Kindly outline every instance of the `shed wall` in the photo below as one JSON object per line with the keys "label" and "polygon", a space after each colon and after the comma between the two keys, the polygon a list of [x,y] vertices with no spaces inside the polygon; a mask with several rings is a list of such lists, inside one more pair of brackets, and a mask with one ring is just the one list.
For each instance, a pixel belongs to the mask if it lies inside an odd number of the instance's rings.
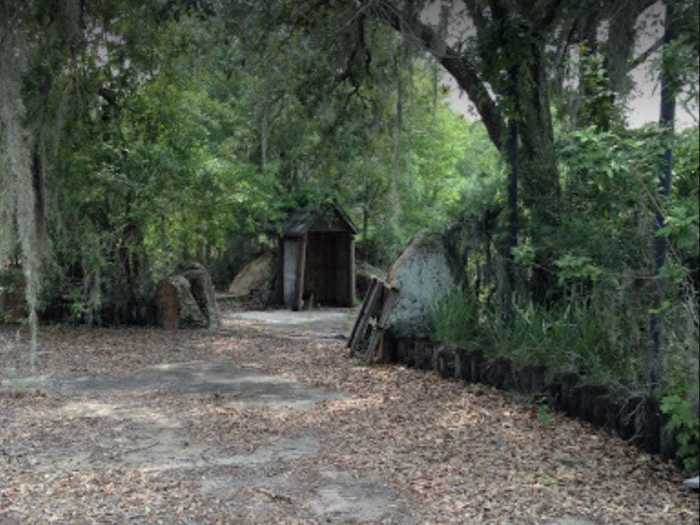
{"label": "shed wall", "polygon": [[283,256],[282,273],[283,293],[284,303],[287,308],[295,308],[296,290],[298,267],[298,262],[300,253],[301,243],[300,239],[284,239],[283,244]]}

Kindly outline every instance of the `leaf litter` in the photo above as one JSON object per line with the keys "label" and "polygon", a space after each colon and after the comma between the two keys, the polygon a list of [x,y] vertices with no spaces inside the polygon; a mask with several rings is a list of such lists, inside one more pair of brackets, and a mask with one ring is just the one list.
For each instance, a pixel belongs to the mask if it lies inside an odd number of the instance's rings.
{"label": "leaf litter", "polygon": [[[43,377],[129,377],[134,371],[168,363],[223,361],[343,394],[343,398],[320,400],[305,410],[273,405],[239,403],[236,392],[180,393],[165,389],[64,393],[42,388],[0,389],[0,523],[361,523],[332,500],[318,498],[330,486],[366,482],[367,490],[381,492],[384,486],[394,497],[378,501],[386,507],[364,521],[384,523],[554,523],[565,516],[596,524],[640,523],[657,524],[698,523],[698,495],[681,489],[682,477],[673,465],[589,426],[554,412],[546,425],[539,419],[537,406],[525,399],[486,387],[444,380],[434,374],[397,366],[366,367],[350,359],[342,341],[326,337],[291,337],[283,328],[255,329],[230,322],[218,333],[127,328],[101,329],[45,326],[39,372]],[[26,374],[26,336],[17,343],[0,345],[0,371],[11,369],[14,377]],[[14,337],[4,328],[4,342]],[[280,453],[278,443],[290,449]]]}

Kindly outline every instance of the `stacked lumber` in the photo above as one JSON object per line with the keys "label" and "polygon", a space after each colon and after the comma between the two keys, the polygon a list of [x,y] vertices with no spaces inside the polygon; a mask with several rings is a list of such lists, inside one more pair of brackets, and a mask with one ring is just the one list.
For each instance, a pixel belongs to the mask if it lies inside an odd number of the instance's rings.
{"label": "stacked lumber", "polygon": [[390,315],[396,303],[399,293],[398,289],[389,285],[381,279],[373,278],[358,316],[353,327],[348,344],[351,356],[360,356],[368,363],[384,362],[384,336]]}

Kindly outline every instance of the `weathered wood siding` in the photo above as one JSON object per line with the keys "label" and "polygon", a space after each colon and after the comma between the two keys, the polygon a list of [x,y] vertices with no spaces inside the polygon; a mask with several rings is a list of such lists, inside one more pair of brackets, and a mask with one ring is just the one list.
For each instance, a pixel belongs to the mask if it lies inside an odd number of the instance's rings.
{"label": "weathered wood siding", "polygon": [[304,297],[308,299],[313,296],[314,303],[331,306],[352,306],[354,297],[354,249],[352,237],[348,232],[313,232],[309,233],[306,257],[306,267],[304,289]]}
{"label": "weathered wood siding", "polygon": [[301,246],[301,239],[293,238],[284,239],[283,246],[283,255],[282,274],[284,305],[289,308],[295,308],[295,303],[297,288],[297,281],[299,253]]}

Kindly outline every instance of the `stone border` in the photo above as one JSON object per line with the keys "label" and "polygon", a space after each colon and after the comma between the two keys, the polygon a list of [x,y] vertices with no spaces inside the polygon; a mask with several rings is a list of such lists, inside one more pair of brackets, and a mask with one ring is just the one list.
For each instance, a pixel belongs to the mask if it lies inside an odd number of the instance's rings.
{"label": "stone border", "polygon": [[507,358],[486,359],[482,352],[439,343],[426,339],[394,337],[389,333],[385,333],[383,343],[383,362],[392,363],[423,370],[434,370],[444,378],[488,385],[500,389],[524,394],[545,396],[555,408],[570,417],[579,419],[635,445],[648,453],[661,455],[665,459],[676,459],[678,447],[673,433],[665,428],[669,418],[661,413],[658,401],[643,394],[632,392],[615,386],[583,383],[579,375],[575,373],[558,373],[548,379],[547,368],[540,366],[519,367]]}

